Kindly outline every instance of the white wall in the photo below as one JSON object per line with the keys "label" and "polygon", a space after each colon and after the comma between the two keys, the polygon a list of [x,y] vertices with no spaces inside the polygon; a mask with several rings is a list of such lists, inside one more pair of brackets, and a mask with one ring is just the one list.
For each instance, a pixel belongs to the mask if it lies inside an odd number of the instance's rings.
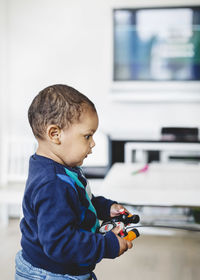
{"label": "white wall", "polygon": [[154,5],[175,5],[200,4],[200,0],[178,0],[148,1],[142,0],[138,1],[90,0],[8,0],[0,0],[1,33],[4,43],[0,50],[0,56],[5,58],[1,61],[1,80],[2,84],[0,88],[2,97],[6,95],[7,99],[1,99],[1,110],[3,106],[3,116],[1,120],[8,129],[9,135],[31,135],[27,120],[27,109],[33,97],[45,86],[55,83],[65,83],[73,86],[87,95],[96,103],[100,116],[101,129],[108,131],[131,131],[137,134],[143,131],[151,134],[158,133],[160,127],[165,125],[190,126],[200,126],[200,103],[196,102],[186,103],[158,103],[112,102],[108,99],[111,84],[112,24],[111,16],[113,7],[124,6],[148,6],[150,2]]}
{"label": "white wall", "polygon": [[101,1],[72,1],[61,0],[57,1],[51,0],[34,1],[30,0],[10,0],[8,10],[9,10],[8,21],[8,52],[9,62],[7,66],[9,74],[8,89],[8,93],[10,97],[10,102],[8,110],[11,117],[10,121],[12,133],[18,133],[26,129],[25,123],[27,107],[30,103],[33,97],[40,90],[46,86],[53,83],[66,83],[71,85],[78,89],[96,101],[97,105],[101,103],[103,96],[106,96],[108,87],[105,83],[105,77],[108,79],[105,69],[107,69],[106,42],[107,22],[103,19],[108,17],[103,15],[107,12],[105,2]]}
{"label": "white wall", "polygon": [[6,153],[4,147],[5,140],[7,137],[7,111],[8,107],[7,100],[8,102],[7,95],[7,83],[8,85],[7,79],[8,75],[7,70],[8,70],[7,65],[7,31],[6,33],[7,27],[7,13],[6,0],[0,0],[0,36],[1,40],[0,49],[0,182],[4,181],[3,174],[5,174],[5,166],[3,160],[6,156]]}

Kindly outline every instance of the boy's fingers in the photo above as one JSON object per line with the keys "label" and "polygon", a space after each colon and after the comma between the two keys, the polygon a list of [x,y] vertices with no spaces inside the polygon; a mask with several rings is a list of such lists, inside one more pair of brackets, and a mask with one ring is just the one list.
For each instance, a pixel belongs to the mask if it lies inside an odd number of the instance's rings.
{"label": "boy's fingers", "polygon": [[[127,242],[126,243],[127,249],[126,247],[125,251],[132,248],[133,245],[131,241],[123,239],[123,240]],[[116,227],[112,230],[114,234],[116,234],[118,237],[119,232],[120,234],[121,228],[122,227],[118,226]],[[122,238],[120,237],[119,237],[117,238]]]}
{"label": "boy's fingers", "polygon": [[112,230],[117,236],[119,234],[122,228],[120,226],[116,226],[118,227],[116,227]]}
{"label": "boy's fingers", "polygon": [[128,249],[130,249],[134,246],[133,245],[131,241],[127,241]]}

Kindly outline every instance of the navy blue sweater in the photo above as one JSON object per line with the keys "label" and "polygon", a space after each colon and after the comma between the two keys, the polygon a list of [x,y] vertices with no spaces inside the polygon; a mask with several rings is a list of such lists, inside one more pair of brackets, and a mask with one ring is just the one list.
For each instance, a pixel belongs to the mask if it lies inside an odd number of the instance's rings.
{"label": "navy blue sweater", "polygon": [[39,156],[35,154],[30,158],[29,167],[29,173],[26,185],[23,202],[23,209],[24,217],[21,222],[20,226],[22,234],[21,246],[24,259],[36,267],[42,268],[51,272],[61,274],[81,275],[91,272],[102,258],[114,258],[118,256],[119,250],[119,243],[114,233],[110,232],[103,236],[96,232],[99,222],[98,218],[103,220],[109,217],[110,213],[110,207],[115,202],[101,197],[90,197],[86,190],[87,182],[79,167],[73,168],[64,166],[46,157]]}

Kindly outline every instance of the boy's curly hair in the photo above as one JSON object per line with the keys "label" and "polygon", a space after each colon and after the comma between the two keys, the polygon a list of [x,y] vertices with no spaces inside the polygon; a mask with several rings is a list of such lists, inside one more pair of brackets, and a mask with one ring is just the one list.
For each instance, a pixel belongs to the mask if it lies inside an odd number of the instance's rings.
{"label": "boy's curly hair", "polygon": [[62,129],[67,125],[71,124],[79,120],[81,114],[84,108],[83,106],[84,104],[90,107],[96,112],[95,106],[90,99],[75,89],[66,85],[58,84],[47,87],[38,93],[38,94],[33,100],[29,108],[28,113],[28,117],[30,125],[34,134],[36,138],[43,139],[48,125],[55,124],[59,126]]}

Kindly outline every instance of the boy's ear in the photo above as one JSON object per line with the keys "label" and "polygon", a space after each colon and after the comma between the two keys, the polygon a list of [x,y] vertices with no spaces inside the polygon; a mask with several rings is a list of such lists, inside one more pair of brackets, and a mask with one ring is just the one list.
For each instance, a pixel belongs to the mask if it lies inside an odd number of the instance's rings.
{"label": "boy's ear", "polygon": [[49,125],[47,129],[47,135],[50,141],[51,141],[56,144],[60,144],[61,143],[60,139],[61,133],[61,129],[56,125]]}

